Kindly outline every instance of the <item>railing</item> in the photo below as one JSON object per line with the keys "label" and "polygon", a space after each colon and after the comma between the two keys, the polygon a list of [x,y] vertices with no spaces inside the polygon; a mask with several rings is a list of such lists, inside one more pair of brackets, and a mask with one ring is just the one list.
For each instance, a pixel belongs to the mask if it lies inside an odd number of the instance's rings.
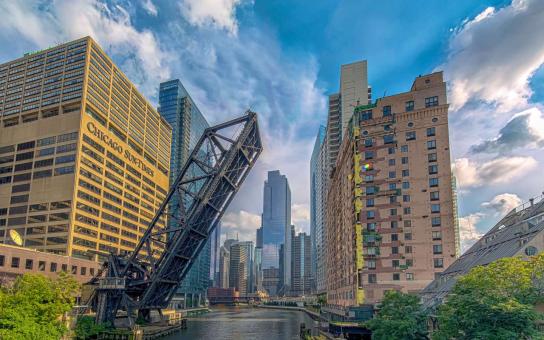
{"label": "railing", "polygon": [[515,208],[514,209],[516,213],[521,211],[531,206],[544,200],[544,192],[542,192],[542,194],[533,198],[532,198],[520,205]]}

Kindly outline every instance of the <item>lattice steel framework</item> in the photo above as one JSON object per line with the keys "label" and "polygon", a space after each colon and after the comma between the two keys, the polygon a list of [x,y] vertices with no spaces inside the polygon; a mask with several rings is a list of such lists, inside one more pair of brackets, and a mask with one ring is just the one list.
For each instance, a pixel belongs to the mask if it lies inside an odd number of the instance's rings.
{"label": "lattice steel framework", "polygon": [[[114,322],[118,310],[125,310],[131,323],[133,322],[133,314],[136,309],[141,316],[149,320],[151,309],[160,311],[168,306],[178,286],[185,276],[246,177],[253,166],[262,150],[262,146],[255,112],[248,111],[244,116],[216,126],[206,129],[169,191],[166,198],[133,252],[127,256],[108,254],[102,270],[90,283],[96,287],[88,302],[96,314],[96,322]],[[158,220],[162,222],[167,228],[157,225]]]}

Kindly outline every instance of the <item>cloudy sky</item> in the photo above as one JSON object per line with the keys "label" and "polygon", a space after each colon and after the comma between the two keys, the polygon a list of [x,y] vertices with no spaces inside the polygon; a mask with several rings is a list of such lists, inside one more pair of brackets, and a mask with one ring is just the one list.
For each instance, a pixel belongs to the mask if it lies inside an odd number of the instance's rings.
{"label": "cloudy sky", "polygon": [[0,0],[0,63],[19,57],[24,53],[88,35],[93,36],[148,98],[156,104],[159,82],[179,77],[211,124],[239,115],[248,108],[259,112],[265,151],[223,220],[224,230],[243,239],[254,239],[262,208],[262,189],[267,170],[278,169],[288,176],[293,196],[293,220],[299,230],[309,230],[309,160],[318,126],[326,121],[326,95],[337,91],[340,65],[362,59],[368,59],[370,83],[375,97],[408,90],[415,76],[443,69],[448,82],[453,167],[459,182],[459,201],[463,243],[466,247],[488,229],[508,210],[544,190],[544,177],[538,172],[544,161],[544,0],[458,0],[454,1],[396,0],[379,1],[367,0],[322,1],[276,0],[140,0],[127,1],[69,0],[60,1]]}

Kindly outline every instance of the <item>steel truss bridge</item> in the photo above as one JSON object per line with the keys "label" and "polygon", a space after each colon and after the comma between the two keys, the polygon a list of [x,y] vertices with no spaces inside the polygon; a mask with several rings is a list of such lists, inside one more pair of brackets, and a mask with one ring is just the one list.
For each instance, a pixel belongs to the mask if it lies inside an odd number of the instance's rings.
{"label": "steel truss bridge", "polygon": [[102,254],[107,257],[102,269],[89,283],[94,289],[88,304],[96,314],[96,323],[109,322],[113,325],[118,311],[125,311],[132,326],[136,315],[149,320],[151,311],[156,310],[162,315],[161,310],[167,308],[177,288],[186,275],[211,234],[262,151],[262,145],[259,132],[256,113],[248,111],[244,116],[206,129],[170,189],[166,197],[134,251],[130,255]]}

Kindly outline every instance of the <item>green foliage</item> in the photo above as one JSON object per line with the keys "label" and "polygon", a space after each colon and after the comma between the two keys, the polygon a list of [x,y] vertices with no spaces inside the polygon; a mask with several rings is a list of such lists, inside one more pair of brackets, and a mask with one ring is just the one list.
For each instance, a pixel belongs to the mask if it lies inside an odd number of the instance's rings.
{"label": "green foliage", "polygon": [[475,267],[467,274],[459,279],[444,304],[438,310],[438,318],[439,330],[433,334],[433,339],[441,340],[450,339],[520,339],[537,338],[538,334],[534,321],[542,317],[534,308],[535,302],[542,300],[542,276],[544,265],[544,254],[526,261],[519,258],[506,258],[500,259],[486,266]]}
{"label": "green foliage", "polygon": [[0,339],[6,340],[11,339],[33,339],[48,340],[59,339],[67,330],[61,320],[61,316],[66,312],[70,311],[78,285],[74,279],[65,274],[61,273],[57,280],[52,280],[42,275],[36,274],[26,274],[17,278],[12,288],[0,290]]}
{"label": "green foliage", "polygon": [[96,324],[94,317],[90,316],[80,316],[77,321],[75,332],[76,339],[90,339],[94,338],[101,332],[106,330],[110,328],[108,324]]}
{"label": "green foliage", "polygon": [[419,297],[413,295],[395,291],[388,291],[379,306],[379,311],[373,319],[366,323],[367,328],[372,329],[373,339],[382,340],[393,340],[400,339],[404,340],[427,339],[427,325],[426,327],[427,316],[422,310]]}

